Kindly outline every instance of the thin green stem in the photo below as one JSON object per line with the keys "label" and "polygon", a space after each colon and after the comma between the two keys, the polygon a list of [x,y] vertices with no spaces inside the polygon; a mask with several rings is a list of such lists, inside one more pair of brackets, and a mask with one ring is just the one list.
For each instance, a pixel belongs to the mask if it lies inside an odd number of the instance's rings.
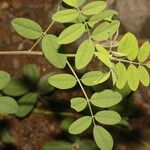
{"label": "thin green stem", "polygon": [[[55,23],[54,19],[45,31],[41,36],[36,42],[28,51],[31,52],[42,39],[47,33],[53,25]],[[55,12],[58,12],[59,11],[61,2],[58,4],[57,11]]]}
{"label": "thin green stem", "polygon": [[89,39],[91,39],[91,34],[87,23],[82,13],[78,7],[76,7],[76,8],[81,16],[86,27],[88,31]]}
{"label": "thin green stem", "polygon": [[117,58],[113,57],[109,58],[113,61],[123,62],[136,65],[144,65],[142,64],[141,64],[138,62],[131,61]]}
{"label": "thin green stem", "polygon": [[96,125],[93,112],[90,101],[88,97],[82,84],[80,81],[80,80],[72,67],[68,61],[67,60],[67,64],[75,77],[84,95],[87,101],[90,112],[94,126]]}

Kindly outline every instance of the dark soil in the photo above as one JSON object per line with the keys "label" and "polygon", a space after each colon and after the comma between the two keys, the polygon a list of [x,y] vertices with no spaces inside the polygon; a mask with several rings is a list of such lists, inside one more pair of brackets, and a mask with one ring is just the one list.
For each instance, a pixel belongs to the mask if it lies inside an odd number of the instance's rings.
{"label": "dark soil", "polygon": [[[33,45],[33,41],[26,40],[17,35],[12,28],[10,23],[12,19],[18,16],[32,19],[38,22],[45,29],[51,21],[51,16],[56,9],[58,0],[1,0],[0,3],[0,50],[10,50],[14,51],[18,50],[22,51],[28,49]],[[15,146],[4,144],[1,140],[0,145],[0,150],[16,150],[14,149],[23,150],[42,150],[42,147],[46,142],[57,139],[60,139],[62,132],[60,125],[60,120],[53,116],[47,116],[40,114],[33,113],[26,118],[21,120],[14,117],[9,118],[0,122],[0,128],[6,128],[9,132],[14,138],[15,142]],[[135,131],[130,133],[127,129],[126,130],[118,128],[114,129],[116,134],[115,135],[116,150],[149,150],[148,146],[147,146],[150,141],[150,88],[142,87],[129,98],[134,103],[137,108],[137,112],[129,121]],[[0,70],[4,70],[8,72],[13,76],[21,77],[22,69],[23,65],[28,63],[32,63],[36,64],[39,68],[42,76],[47,72],[56,71],[60,71],[47,62],[47,60],[41,56],[36,57],[34,56],[0,56]],[[82,95],[79,89],[75,91],[56,91],[49,96],[50,101],[56,100],[55,103],[66,104],[66,111],[70,111],[69,106],[69,99],[74,96]],[[50,32],[57,35],[63,28],[61,25],[57,24]],[[39,102],[38,107],[43,107],[47,105],[42,102]],[[35,50],[40,50],[40,46],[35,48]],[[89,69],[93,67],[91,66]]]}

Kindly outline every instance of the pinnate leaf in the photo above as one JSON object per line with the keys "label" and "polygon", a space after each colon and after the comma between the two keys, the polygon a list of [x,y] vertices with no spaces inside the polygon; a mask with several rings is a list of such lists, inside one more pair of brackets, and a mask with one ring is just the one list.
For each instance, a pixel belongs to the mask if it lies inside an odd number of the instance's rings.
{"label": "pinnate leaf", "polygon": [[69,22],[74,20],[78,17],[79,13],[77,10],[73,9],[65,9],[67,10],[63,10],[56,13],[52,16],[52,19],[55,21],[63,23]]}
{"label": "pinnate leaf", "polygon": [[112,10],[103,10],[105,11],[101,12],[100,13],[95,15],[90,18],[88,22],[89,26],[93,27],[96,23],[100,21],[105,20],[111,21],[112,17],[117,14],[118,14],[116,11]]}
{"label": "pinnate leaf", "polygon": [[124,64],[119,62],[119,64],[118,62],[115,66],[115,71],[117,76],[116,83],[117,88],[122,89],[125,85],[127,81],[127,72],[126,68]]}
{"label": "pinnate leaf", "polygon": [[79,112],[83,110],[84,110],[87,105],[87,100],[84,98],[79,97],[71,99],[71,108],[75,109],[78,113]]}
{"label": "pinnate leaf", "polygon": [[0,72],[0,89],[2,89],[7,85],[10,80],[10,76],[7,72],[1,71]]}
{"label": "pinnate leaf", "polygon": [[107,74],[109,73],[103,73],[99,71],[92,71],[90,72],[89,72],[83,75],[81,79],[82,83],[87,86],[93,86],[104,82],[109,78],[110,74],[111,73]]}
{"label": "pinnate leaf", "polygon": [[92,34],[92,36],[95,40],[100,41],[106,40],[107,39],[113,36],[115,34],[118,29],[120,25],[120,22],[116,20],[112,21],[111,23],[107,22],[104,22],[97,27],[95,29]]}
{"label": "pinnate leaf", "polygon": [[138,53],[138,60],[139,62],[143,62],[149,57],[150,51],[150,43],[149,42],[145,42],[141,47]]}
{"label": "pinnate leaf", "polygon": [[91,103],[95,106],[102,108],[108,108],[117,104],[122,100],[122,98],[121,94],[115,91],[109,90],[104,90],[104,91],[97,93],[93,94],[91,98]]}
{"label": "pinnate leaf", "polygon": [[64,74],[66,73],[62,74],[59,74],[49,77],[48,82],[53,86],[59,89],[69,89],[75,86],[77,82],[75,77],[69,74]]}
{"label": "pinnate leaf", "polygon": [[103,124],[109,125],[113,125],[117,124],[121,121],[121,117],[117,112],[109,110],[103,110],[105,111],[101,111],[95,114],[95,119],[99,122]]}
{"label": "pinnate leaf", "polygon": [[69,128],[69,133],[74,134],[81,134],[83,132],[88,128],[90,127],[88,126],[90,126],[92,122],[92,118],[89,116],[86,116],[82,117],[74,122],[73,122]]}
{"label": "pinnate leaf", "polygon": [[143,85],[148,87],[150,82],[150,77],[148,72],[143,66],[139,66],[138,68],[139,74],[139,78],[141,82]]}
{"label": "pinnate leaf", "polygon": [[129,60],[133,60],[137,57],[138,51],[138,43],[136,38],[132,33],[129,33],[125,34],[121,40],[119,45],[118,48],[118,52],[122,53],[127,55],[127,57]]}
{"label": "pinnate leaf", "polygon": [[13,98],[6,96],[1,96],[0,99],[0,114],[13,114],[17,112],[18,107],[17,103]]}
{"label": "pinnate leaf", "polygon": [[32,93],[28,93],[22,97],[18,100],[18,110],[15,115],[20,118],[22,118],[26,116],[32,111],[34,107],[37,102],[38,98],[38,94],[34,93],[30,92]]}
{"label": "pinnate leaf", "polygon": [[139,72],[135,65],[131,64],[131,66],[130,64],[127,70],[127,82],[129,86],[131,89],[132,90],[134,91],[137,90],[139,83]]}
{"label": "pinnate leaf", "polygon": [[88,65],[88,64],[91,60],[93,57],[95,49],[94,44],[91,40],[85,40],[79,47],[76,54],[75,61],[76,67],[77,69],[81,69]]}
{"label": "pinnate leaf", "polygon": [[113,141],[112,137],[108,131],[102,127],[100,126],[95,126],[93,130],[93,133],[95,141],[98,147],[102,150],[112,150],[113,146]]}
{"label": "pinnate leaf", "polygon": [[72,25],[67,28],[59,35],[58,40],[57,39],[58,44],[68,44],[73,42],[83,35],[84,31],[85,33],[85,28],[84,24],[80,23],[78,23],[73,25]]}
{"label": "pinnate leaf", "polygon": [[106,6],[106,2],[100,1],[94,1],[96,2],[92,2],[83,7],[82,12],[84,15],[92,15],[97,14],[104,10],[105,9],[107,5]]}
{"label": "pinnate leaf", "polygon": [[63,69],[61,68],[64,68],[66,66],[67,56],[64,54],[62,54],[58,53],[58,50],[60,46],[61,45],[57,44],[57,37],[53,35],[49,35],[51,34],[47,35],[42,39],[42,50],[44,54],[44,55],[50,63],[52,63],[55,67]]}
{"label": "pinnate leaf", "polygon": [[29,90],[29,89],[25,84],[24,82],[18,79],[14,78],[13,77],[10,81],[2,90],[6,95],[13,96],[20,96],[27,93]]}
{"label": "pinnate leaf", "polygon": [[23,37],[30,39],[37,39],[41,37],[43,33],[41,26],[34,21],[29,19],[23,18],[16,18],[12,20],[12,25],[16,32]]}

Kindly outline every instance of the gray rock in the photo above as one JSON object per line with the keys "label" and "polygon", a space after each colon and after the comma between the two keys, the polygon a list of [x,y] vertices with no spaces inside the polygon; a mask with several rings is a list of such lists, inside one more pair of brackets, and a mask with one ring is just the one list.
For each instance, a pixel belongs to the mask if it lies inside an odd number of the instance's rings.
{"label": "gray rock", "polygon": [[119,18],[124,29],[124,32],[129,31],[141,37],[145,37],[149,38],[150,36],[150,0],[105,0],[109,3],[110,7],[118,11],[119,13]]}

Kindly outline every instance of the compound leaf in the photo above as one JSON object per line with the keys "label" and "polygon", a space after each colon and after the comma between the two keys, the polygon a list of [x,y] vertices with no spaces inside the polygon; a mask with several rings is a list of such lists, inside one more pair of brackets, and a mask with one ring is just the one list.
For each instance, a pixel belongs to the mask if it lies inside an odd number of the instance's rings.
{"label": "compound leaf", "polygon": [[93,94],[91,98],[91,103],[95,106],[102,108],[108,108],[117,104],[122,100],[122,98],[121,94],[115,91],[109,90],[104,90],[104,91],[97,93]]}
{"label": "compound leaf", "polygon": [[38,98],[38,94],[36,93],[31,93],[33,92],[29,93],[28,93],[22,97],[18,100],[18,110],[15,115],[20,118],[22,118],[28,115],[33,109],[37,102]]}
{"label": "compound leaf", "polygon": [[49,73],[40,78],[40,79],[37,85],[37,88],[40,94],[46,94],[53,91],[55,88],[48,83],[48,78],[56,74],[55,72],[51,72],[53,73]]}
{"label": "compound leaf", "polygon": [[112,37],[114,34],[118,29],[120,25],[120,22],[116,20],[112,21],[111,23],[107,22],[104,22],[94,29],[93,34],[92,32],[92,36],[95,40],[99,41],[102,41]]}
{"label": "compound leaf", "polygon": [[134,91],[137,90],[139,83],[139,72],[137,68],[136,69],[135,65],[131,64],[131,66],[130,64],[127,70],[127,82],[129,86],[131,89],[132,90]]}
{"label": "compound leaf", "polygon": [[107,74],[109,73],[103,73],[99,71],[92,71],[90,72],[89,72],[83,75],[81,79],[82,83],[87,86],[93,86],[104,82],[109,78],[110,74],[111,73]]}
{"label": "compound leaf", "polygon": [[91,17],[88,22],[89,26],[93,27],[96,23],[100,21],[105,20],[111,21],[111,20],[113,16],[118,14],[116,11],[112,10],[104,10],[104,11]]}
{"label": "compound leaf", "polygon": [[16,18],[12,20],[12,25],[16,32],[23,37],[30,39],[37,39],[41,37],[43,33],[41,26],[34,21],[29,19],[23,18]]}
{"label": "compound leaf", "polygon": [[138,60],[139,62],[143,62],[149,57],[150,51],[150,43],[148,41],[144,43],[141,47],[138,53]]}
{"label": "compound leaf", "polygon": [[113,146],[113,141],[112,137],[108,131],[102,127],[100,126],[95,126],[93,130],[93,133],[95,141],[98,147],[102,150],[112,150]]}
{"label": "compound leaf", "polygon": [[109,110],[103,110],[105,111],[101,111],[95,114],[95,119],[99,122],[103,124],[109,125],[113,125],[117,124],[121,121],[121,117],[117,112]]}
{"label": "compound leaf", "polygon": [[73,9],[65,9],[67,10],[63,10],[56,13],[52,16],[52,19],[55,21],[63,23],[69,22],[74,20],[79,16],[79,12],[77,10]]}
{"label": "compound leaf", "polygon": [[0,99],[0,114],[13,114],[17,112],[18,107],[17,103],[13,98],[6,96],[1,96]]}
{"label": "compound leaf", "polygon": [[63,73],[65,74],[59,74],[49,77],[48,82],[53,86],[59,89],[69,89],[75,86],[77,82],[74,76],[70,75],[71,74],[67,74]]}
{"label": "compound leaf", "polygon": [[82,36],[85,31],[85,27],[84,24],[80,23],[79,23],[72,25],[67,28],[59,35],[58,40],[57,39],[58,44],[68,44],[73,42],[79,38],[81,36]]}
{"label": "compound leaf", "polygon": [[10,80],[10,76],[7,72],[1,71],[0,72],[0,89],[2,89],[8,84]]}
{"label": "compound leaf", "polygon": [[110,56],[108,51],[100,45],[98,45],[97,43],[96,48],[98,52],[95,52],[95,54],[104,64],[110,68],[113,66],[109,58]]}
{"label": "compound leaf", "polygon": [[33,83],[33,84],[37,83],[37,82],[39,78],[39,71],[36,65],[34,64],[26,64],[23,69],[23,74],[25,81],[29,83],[29,84]]}
{"label": "compound leaf", "polygon": [[71,99],[71,108],[75,109],[78,113],[79,112],[83,110],[84,110],[87,105],[87,100],[84,98],[79,97]]}
{"label": "compound leaf", "polygon": [[6,95],[13,96],[20,96],[26,94],[29,90],[29,89],[25,84],[24,82],[18,79],[14,78],[13,77],[10,81],[2,90]]}
{"label": "compound leaf", "polygon": [[92,2],[83,7],[82,12],[84,15],[94,15],[99,13],[105,9],[107,5],[106,2],[100,1],[94,1],[96,2]]}
{"label": "compound leaf", "polygon": [[126,54],[128,59],[132,61],[133,60],[137,57],[138,51],[138,43],[136,38],[132,33],[129,33],[125,34],[121,40],[119,45],[118,48],[118,52],[125,54]]}
{"label": "compound leaf", "polygon": [[75,61],[76,67],[77,69],[81,69],[88,65],[88,64],[91,60],[93,57],[95,49],[94,44],[91,40],[85,40],[79,47],[76,54]]}
{"label": "compound leaf", "polygon": [[115,66],[115,71],[117,76],[116,83],[117,88],[122,89],[125,85],[127,81],[127,72],[126,68],[124,64],[119,62],[119,64],[118,62]]}
{"label": "compound leaf", "polygon": [[90,126],[92,122],[92,118],[89,116],[86,116],[82,117],[74,122],[73,122],[69,128],[69,133],[74,134],[81,134],[83,132],[88,128],[90,127],[88,126]]}
{"label": "compound leaf", "polygon": [[141,82],[143,85],[148,87],[150,82],[150,77],[148,72],[143,66],[139,66],[138,68],[139,74],[139,78]]}
{"label": "compound leaf", "polygon": [[58,50],[60,46],[61,45],[57,44],[57,37],[53,35],[49,35],[51,34],[47,35],[42,39],[42,50],[44,54],[44,55],[50,63],[52,63],[55,67],[63,69],[61,68],[64,68],[66,66],[67,56],[64,54],[62,54],[58,53]]}
{"label": "compound leaf", "polygon": [[63,2],[70,6],[75,7],[77,6],[78,2],[77,0],[63,0]]}

